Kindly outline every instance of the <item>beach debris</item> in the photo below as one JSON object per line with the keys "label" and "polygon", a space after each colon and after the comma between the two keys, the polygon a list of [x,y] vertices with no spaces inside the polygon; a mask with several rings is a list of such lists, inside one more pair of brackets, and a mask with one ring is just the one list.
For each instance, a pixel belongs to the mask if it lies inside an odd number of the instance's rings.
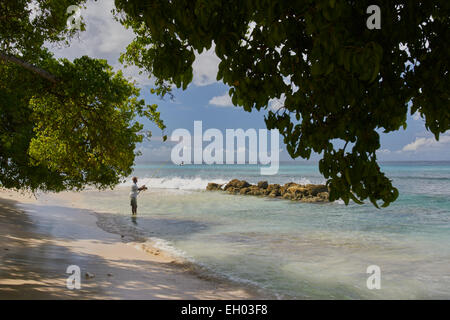
{"label": "beach debris", "polygon": [[114,274],[108,273],[107,276],[112,277],[113,275]]}
{"label": "beach debris", "polygon": [[96,277],[95,276],[94,274],[87,272],[86,271],[85,276],[87,279],[92,278]]}
{"label": "beach debris", "polygon": [[149,247],[146,245],[142,245],[141,247],[144,251],[153,255],[158,255],[160,254],[160,250],[153,247]]}
{"label": "beach debris", "polygon": [[[275,184],[270,184],[266,181],[261,181],[256,184],[258,185],[253,185],[244,180],[233,179],[224,186],[223,190],[231,194],[249,195],[260,196],[265,196],[273,198],[279,198],[310,203],[323,202],[329,202],[329,191],[327,185],[320,185],[310,184],[302,185],[292,182],[287,183],[283,185]],[[222,190],[221,185],[214,183],[208,183],[206,190],[211,191]]]}

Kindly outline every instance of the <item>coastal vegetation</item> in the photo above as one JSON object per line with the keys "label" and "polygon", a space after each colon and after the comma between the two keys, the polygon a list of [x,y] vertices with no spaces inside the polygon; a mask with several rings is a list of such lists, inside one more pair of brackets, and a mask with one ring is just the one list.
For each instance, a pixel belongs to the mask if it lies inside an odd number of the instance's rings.
{"label": "coastal vegetation", "polygon": [[[267,110],[265,121],[268,129],[279,129],[291,158],[309,158],[313,152],[320,154],[319,170],[327,180],[330,200],[342,199],[345,203],[369,200],[376,206],[387,206],[398,197],[398,190],[381,170],[377,160],[381,132],[390,133],[406,127],[407,113],[416,114],[424,119],[426,128],[437,138],[450,129],[449,82],[450,3],[446,0],[426,1],[377,1],[381,14],[380,29],[367,28],[367,10],[372,1],[319,0],[285,1],[252,0],[248,1],[165,1],[115,0],[115,16],[124,26],[133,30],[136,36],[121,57],[121,63],[137,66],[155,78],[156,87],[151,91],[160,96],[170,95],[172,86],[186,89],[193,79],[193,64],[196,54],[212,48],[220,60],[217,79],[228,85],[233,104],[247,111]],[[142,115],[165,129],[156,105],[147,105],[139,97],[139,89],[102,60],[84,57],[71,61],[54,58],[46,44],[69,44],[79,31],[67,27],[68,7],[85,5],[86,0],[4,0],[0,5],[0,186],[8,188],[56,191],[71,189],[79,190],[88,184],[100,188],[112,187],[131,172],[135,157],[135,146],[146,136],[136,118]]]}
{"label": "coastal vegetation", "polygon": [[[34,1],[20,0],[1,0],[0,5],[0,187],[13,189],[50,191],[79,190],[88,185],[101,189],[115,186],[125,177],[131,174],[134,162],[136,144],[142,141],[147,133],[143,132],[143,125],[136,121],[138,116],[150,119],[164,130],[164,126],[154,105],[147,105],[144,100],[139,98],[140,89],[124,77],[121,72],[117,72],[104,60],[84,56],[74,60],[56,59],[47,48],[52,45],[66,45],[81,31],[67,27],[68,14],[66,10],[71,5],[83,5],[86,0],[38,0]],[[80,30],[85,28],[80,22]]]}

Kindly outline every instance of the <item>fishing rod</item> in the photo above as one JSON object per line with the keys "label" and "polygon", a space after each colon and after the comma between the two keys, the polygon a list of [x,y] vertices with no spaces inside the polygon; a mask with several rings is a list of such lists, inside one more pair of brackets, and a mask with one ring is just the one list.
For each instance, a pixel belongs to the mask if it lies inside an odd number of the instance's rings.
{"label": "fishing rod", "polygon": [[153,172],[153,174],[148,178],[152,179],[150,178],[156,178],[155,175],[165,166],[170,162],[172,161],[169,160],[165,162],[164,161],[163,165],[161,165],[158,169]]}

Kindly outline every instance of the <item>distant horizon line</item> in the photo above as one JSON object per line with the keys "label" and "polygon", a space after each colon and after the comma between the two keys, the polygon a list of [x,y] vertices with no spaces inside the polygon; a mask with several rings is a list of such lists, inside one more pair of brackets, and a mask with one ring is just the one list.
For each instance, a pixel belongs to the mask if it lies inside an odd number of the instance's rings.
{"label": "distant horizon line", "polygon": [[[449,162],[450,164],[450,159],[448,160],[381,160],[377,162],[380,163],[422,163],[426,162],[431,163],[429,162],[436,163]],[[282,160],[284,161],[279,161],[279,163],[308,163],[312,164],[317,163],[321,160]],[[157,163],[164,163],[171,162],[171,160],[162,160],[156,161],[150,160],[152,161],[137,161],[136,164]],[[222,164],[206,164],[209,165],[244,165],[244,164],[229,164],[226,163]],[[199,164],[187,163],[183,165],[205,165],[206,163]],[[252,165],[263,166],[260,164],[255,164],[245,163],[246,166],[247,165]]]}

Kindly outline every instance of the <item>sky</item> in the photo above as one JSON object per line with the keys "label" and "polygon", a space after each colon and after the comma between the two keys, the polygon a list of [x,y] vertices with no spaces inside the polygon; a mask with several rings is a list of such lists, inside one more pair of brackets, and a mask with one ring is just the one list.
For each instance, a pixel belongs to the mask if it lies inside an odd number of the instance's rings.
{"label": "sky", "polygon": [[[148,104],[158,104],[162,119],[167,127],[164,133],[170,137],[174,129],[183,128],[193,132],[194,121],[202,121],[203,131],[209,128],[217,128],[225,134],[225,129],[245,129],[253,128],[257,130],[265,128],[264,117],[268,112],[267,110],[246,112],[241,108],[232,105],[231,100],[228,94],[229,87],[216,79],[219,60],[215,54],[213,48],[197,56],[193,66],[194,72],[194,77],[192,82],[185,91],[177,89],[173,92],[175,97],[173,101],[169,99],[162,100],[149,92],[154,80],[143,74],[139,74],[139,70],[135,67],[123,68],[118,61],[119,55],[134,38],[133,31],[125,29],[122,25],[114,20],[111,11],[114,6],[114,0],[103,0],[98,2],[88,1],[86,9],[82,9],[82,16],[86,24],[86,31],[79,34],[79,39],[74,39],[69,47],[50,47],[57,58],[67,58],[71,60],[86,55],[95,58],[105,59],[117,70],[122,69],[127,77],[136,81],[141,88],[141,97],[145,99]],[[380,131],[381,147],[377,154],[379,161],[411,161],[450,160],[450,131],[440,136],[440,140],[436,141],[431,133],[427,131],[424,125],[424,121],[418,114],[408,115],[407,129],[385,134]],[[136,162],[159,161],[169,161],[171,152],[175,142],[168,141],[162,142],[162,132],[148,120],[143,120],[145,130],[151,130],[153,135],[150,141],[146,141],[137,148],[143,153]],[[280,161],[287,161],[292,160],[280,138]],[[281,101],[272,101],[268,107],[276,109]],[[320,160],[320,155],[313,154],[310,160],[315,161]]]}

